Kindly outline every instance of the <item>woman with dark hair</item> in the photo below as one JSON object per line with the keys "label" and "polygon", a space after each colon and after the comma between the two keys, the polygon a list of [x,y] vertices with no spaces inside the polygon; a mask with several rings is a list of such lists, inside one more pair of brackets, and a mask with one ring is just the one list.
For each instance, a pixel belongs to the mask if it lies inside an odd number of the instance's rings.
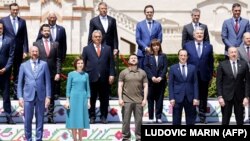
{"label": "woman with dark hair", "polygon": [[[83,71],[84,65],[84,60],[80,58],[76,58],[74,62],[74,66],[75,70],[69,73],[68,75],[66,91],[67,101],[65,105],[63,106],[68,109],[67,111],[66,124],[66,128],[70,129],[72,130],[73,138],[74,141],[82,140],[82,135],[83,129],[90,129],[89,120],[88,108],[90,108],[90,103],[89,99],[90,97],[89,76],[86,72]],[[77,138],[78,135],[78,140]]]}
{"label": "woman with dark hair", "polygon": [[145,71],[146,71],[149,82],[148,101],[148,108],[149,118],[150,122],[153,122],[154,116],[154,108],[155,110],[156,123],[162,123],[161,117],[163,108],[163,102],[164,94],[166,86],[166,82],[167,64],[167,59],[166,54],[162,53],[161,43],[156,39],[152,39],[150,46],[150,49],[151,53],[147,55],[146,56],[144,62]]}

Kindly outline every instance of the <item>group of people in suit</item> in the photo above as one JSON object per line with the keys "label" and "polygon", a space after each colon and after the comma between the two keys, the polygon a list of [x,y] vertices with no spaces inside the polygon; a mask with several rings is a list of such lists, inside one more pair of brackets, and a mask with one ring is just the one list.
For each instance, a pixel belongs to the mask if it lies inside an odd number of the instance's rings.
{"label": "group of people in suit", "polygon": [[[31,127],[34,108],[36,112],[37,127],[36,136],[37,140],[42,140],[42,136],[44,119],[43,115],[46,107],[48,110],[48,123],[55,123],[53,118],[54,102],[60,94],[60,76],[62,63],[65,61],[67,49],[66,36],[66,32],[64,28],[56,24],[57,18],[55,12],[50,12],[47,17],[48,23],[41,26],[37,38],[32,47],[28,50],[28,39],[26,23],[24,19],[18,17],[19,7],[16,3],[10,5],[10,15],[0,19],[0,78],[4,80],[0,82],[0,87],[3,91],[4,107],[7,119],[7,123],[12,124],[16,123],[11,119],[11,107],[9,91],[10,85],[11,66],[13,66],[14,86],[14,99],[18,99],[21,107],[24,107],[25,119],[25,135],[27,140],[31,140]],[[162,27],[160,23],[153,19],[154,8],[151,4],[144,7],[145,20],[138,22],[135,35],[138,46],[137,54],[130,55],[128,61],[130,66],[124,70],[119,74],[118,85],[118,91],[119,103],[122,107],[123,123],[123,127],[122,132],[124,139],[129,139],[131,135],[129,130],[131,114],[133,111],[135,117],[136,133],[136,140],[141,140],[141,134],[140,127],[142,123],[143,108],[148,101],[149,120],[153,122],[161,123],[164,95],[167,84],[167,79],[166,75],[168,70],[167,59],[166,55],[162,51]],[[100,103],[100,121],[105,124],[108,123],[107,118],[108,114],[109,98],[111,91],[111,86],[114,82],[116,73],[115,67],[118,63],[116,59],[119,52],[118,47],[118,39],[116,19],[106,14],[108,6],[104,1],[98,4],[99,15],[91,19],[89,27],[88,45],[83,48],[81,59],[76,60],[74,64],[75,70],[67,84],[67,88],[72,88],[75,79],[73,75],[79,75],[83,76],[81,83],[89,83],[83,90],[87,89],[84,98],[85,104],[89,103],[89,108],[87,116],[89,120],[84,117],[79,118],[83,121],[83,126],[79,127],[74,123],[72,123],[74,114],[78,114],[73,109],[78,107],[74,104],[75,92],[67,91],[68,105],[67,128],[73,129],[74,140],[82,130],[74,130],[76,129],[89,128],[88,121],[93,125],[96,121],[96,101],[99,97]],[[170,66],[168,87],[169,91],[169,99],[173,109],[173,125],[181,125],[182,110],[184,107],[186,114],[186,124],[191,125],[195,125],[196,115],[196,106],[198,106],[198,116],[201,123],[206,123],[208,88],[211,82],[214,71],[213,47],[209,39],[208,26],[199,22],[200,14],[200,10],[195,8],[191,12],[192,22],[184,26],[182,34],[182,48],[178,53],[179,63]],[[221,34],[225,47],[226,60],[220,63],[217,72],[217,80],[216,84],[218,92],[218,101],[222,108],[222,124],[229,124],[233,105],[236,115],[236,121],[239,125],[243,123],[244,106],[248,105],[249,90],[250,30],[249,20],[240,17],[241,7],[237,2],[232,7],[233,17],[224,21]],[[27,57],[29,51],[30,59],[21,65],[22,61]],[[88,109],[83,109],[85,114]],[[78,138],[82,138],[80,133]],[[78,95],[82,93],[75,93]]]}

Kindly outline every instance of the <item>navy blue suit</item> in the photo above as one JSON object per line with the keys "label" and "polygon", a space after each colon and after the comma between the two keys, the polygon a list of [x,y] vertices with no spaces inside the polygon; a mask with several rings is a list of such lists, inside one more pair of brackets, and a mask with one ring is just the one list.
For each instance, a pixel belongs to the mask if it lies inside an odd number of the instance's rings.
{"label": "navy blue suit", "polygon": [[188,125],[192,125],[195,123],[196,115],[196,109],[194,105],[193,107],[193,100],[196,99],[198,100],[198,83],[196,69],[194,65],[188,64],[187,67],[187,76],[185,80],[182,75],[181,70],[179,63],[175,64],[170,67],[169,78],[169,100],[175,100],[175,105],[173,108],[173,124],[175,125],[179,125],[181,124],[182,110],[184,106],[186,117],[186,124]]}
{"label": "navy blue suit", "polygon": [[140,68],[144,69],[143,65],[145,54],[146,53],[145,50],[146,47],[149,47],[152,40],[153,39],[158,39],[158,40],[161,44],[162,40],[162,27],[160,23],[154,20],[152,22],[152,26],[151,33],[152,31],[151,35],[149,30],[148,29],[147,22],[146,20],[142,20],[144,21],[139,22],[136,27],[136,41],[138,45],[137,55],[138,57],[138,64]]}
{"label": "navy blue suit", "polygon": [[108,91],[109,85],[109,76],[113,76],[115,75],[114,62],[113,54],[110,47],[106,45],[102,44],[101,47],[101,53],[99,58],[98,56],[93,43],[92,43],[83,48],[82,56],[84,60],[85,67],[85,71],[89,74],[90,86],[91,92],[90,105],[91,103],[90,114],[90,118],[96,119],[95,110],[95,106],[97,98],[99,94],[100,104],[101,118],[107,118],[109,102],[109,95]]}
{"label": "navy blue suit", "polygon": [[204,120],[206,116],[205,115],[207,111],[207,106],[208,88],[209,82],[212,78],[213,72],[213,66],[214,62],[213,53],[213,49],[212,45],[208,42],[203,42],[202,53],[200,59],[199,57],[196,50],[195,41],[190,41],[184,45],[184,49],[186,49],[188,53],[188,59],[187,63],[196,66],[197,72],[198,81],[199,95],[200,102],[199,109],[199,114],[200,118],[204,118],[201,120]]}
{"label": "navy blue suit", "polygon": [[29,52],[28,47],[28,37],[27,32],[26,21],[23,19],[19,17],[17,17],[18,23],[18,29],[16,34],[15,35],[14,31],[11,20],[10,21],[10,16],[8,16],[1,19],[2,23],[3,21],[5,35],[13,40],[15,48],[14,54],[13,67],[13,73],[15,86],[14,87],[14,96],[15,98],[17,91],[16,93],[18,77],[19,68],[23,60],[23,53],[27,53]]}
{"label": "navy blue suit", "polygon": [[100,18],[100,16],[97,16],[92,19],[91,19],[89,27],[88,44],[92,43],[92,34],[94,30],[100,30],[102,33],[102,43],[103,43],[111,47],[112,53],[114,49],[118,49],[118,36],[117,32],[116,19],[107,15],[108,24],[108,28],[106,33],[102,25]]}
{"label": "navy blue suit", "polygon": [[10,87],[10,81],[11,67],[13,63],[14,55],[14,48],[12,40],[10,38],[3,36],[2,42],[2,46],[0,46],[0,69],[1,69],[5,68],[6,70],[4,74],[0,75],[0,88],[3,92],[3,101],[4,111],[7,113],[5,114],[9,114],[11,113],[11,109],[10,94],[9,95]]}
{"label": "navy blue suit", "polygon": [[[161,53],[161,54],[158,55],[158,61],[157,63],[155,57],[153,54],[149,55],[146,55],[144,61],[144,68],[148,78],[149,82],[148,102],[148,105],[149,119],[153,119],[154,115],[154,101],[156,101],[156,105],[155,107],[156,111],[155,115],[156,119],[161,119],[162,112],[163,106],[163,101],[166,85],[167,62],[167,59],[166,54]],[[160,77],[163,79],[159,82],[161,83],[155,83],[152,81],[152,77]]]}

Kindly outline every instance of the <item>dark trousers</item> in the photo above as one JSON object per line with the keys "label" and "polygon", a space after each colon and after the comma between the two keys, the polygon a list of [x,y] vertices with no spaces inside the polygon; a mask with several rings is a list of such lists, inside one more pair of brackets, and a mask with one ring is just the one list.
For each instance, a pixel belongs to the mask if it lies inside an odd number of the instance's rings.
{"label": "dark trousers", "polygon": [[149,119],[153,119],[154,117],[154,106],[155,108],[155,112],[156,110],[155,115],[156,119],[161,119],[163,107],[163,102],[164,94],[166,86],[166,81],[164,80],[159,83],[156,83],[150,82],[149,86],[148,99],[147,97],[148,101],[148,107]]}
{"label": "dark trousers", "polygon": [[130,141],[131,134],[130,129],[130,122],[132,113],[133,113],[135,122],[135,132],[136,140],[141,140],[141,129],[143,113],[143,106],[142,108],[141,103],[129,103],[125,102],[123,107],[122,108],[122,130],[123,140],[121,141]]}
{"label": "dark trousers", "polygon": [[22,53],[20,54],[15,53],[15,54],[12,67],[13,71],[13,75],[14,89],[13,97],[16,98],[17,98],[17,90],[18,80],[19,68],[23,60],[23,55]]}
{"label": "dark trousers", "polygon": [[107,80],[106,82],[98,80],[97,82],[91,82],[90,85],[91,93],[90,102],[91,108],[90,106],[89,112],[90,118],[96,119],[96,113],[95,111],[96,107],[96,103],[97,97],[99,97],[100,105],[100,114],[101,112],[100,118],[107,118],[108,113],[109,99],[109,84]]}
{"label": "dark trousers", "polygon": [[200,102],[199,107],[199,117],[204,119],[205,117],[206,119],[207,106],[208,90],[209,81],[203,81],[201,80],[199,72],[198,73],[198,81],[199,97]]}
{"label": "dark trousers", "polygon": [[181,125],[182,115],[183,107],[185,111],[186,125],[193,125],[195,124],[196,114],[196,108],[197,107],[193,106],[193,102],[189,102],[187,98],[185,97],[183,101],[184,102],[179,103],[175,103],[175,106],[173,108],[173,125]]}
{"label": "dark trousers", "polygon": [[11,108],[10,95],[10,71],[6,71],[3,75],[0,75],[0,90],[2,91],[1,94],[3,98],[3,104],[4,110],[8,117],[9,115],[10,117],[11,112]]}
{"label": "dark trousers", "polygon": [[142,56],[138,56],[138,67],[144,70],[144,57],[145,59],[144,55],[142,58]]}
{"label": "dark trousers", "polygon": [[229,125],[233,107],[234,107],[234,112],[236,120],[237,125],[243,125],[243,119],[244,107],[242,103],[243,99],[241,100],[236,100],[238,99],[234,96],[232,100],[228,101],[227,102],[224,98],[225,104],[225,106],[223,107],[221,107],[222,113],[222,125]]}
{"label": "dark trousers", "polygon": [[54,109],[55,103],[54,101],[55,97],[54,99],[55,93],[55,85],[57,81],[54,81],[54,77],[52,78],[51,79],[51,92],[50,105],[48,107],[48,113],[47,114],[48,118],[53,118],[54,114]]}

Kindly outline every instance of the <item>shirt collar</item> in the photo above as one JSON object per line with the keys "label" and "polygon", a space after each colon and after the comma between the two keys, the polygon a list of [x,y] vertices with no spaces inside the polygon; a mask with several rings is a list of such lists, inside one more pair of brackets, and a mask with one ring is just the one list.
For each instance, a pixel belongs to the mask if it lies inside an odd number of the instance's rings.
{"label": "shirt collar", "polygon": [[[43,42],[45,42],[45,38],[42,38]],[[50,42],[50,38],[47,38],[48,42]]]}
{"label": "shirt collar", "polygon": [[[196,41],[195,40],[195,45],[198,46],[198,42]],[[203,42],[200,42],[201,47],[203,44]]]}
{"label": "shirt collar", "polygon": [[105,16],[99,16],[101,20],[102,19],[107,19],[107,15]]}
{"label": "shirt collar", "polygon": [[188,63],[183,64],[179,63],[180,67],[181,66],[185,65],[186,68],[187,64]]}
{"label": "shirt collar", "polygon": [[35,61],[31,59],[30,60],[31,63],[36,62],[36,65],[38,63],[38,59],[35,60]]}

